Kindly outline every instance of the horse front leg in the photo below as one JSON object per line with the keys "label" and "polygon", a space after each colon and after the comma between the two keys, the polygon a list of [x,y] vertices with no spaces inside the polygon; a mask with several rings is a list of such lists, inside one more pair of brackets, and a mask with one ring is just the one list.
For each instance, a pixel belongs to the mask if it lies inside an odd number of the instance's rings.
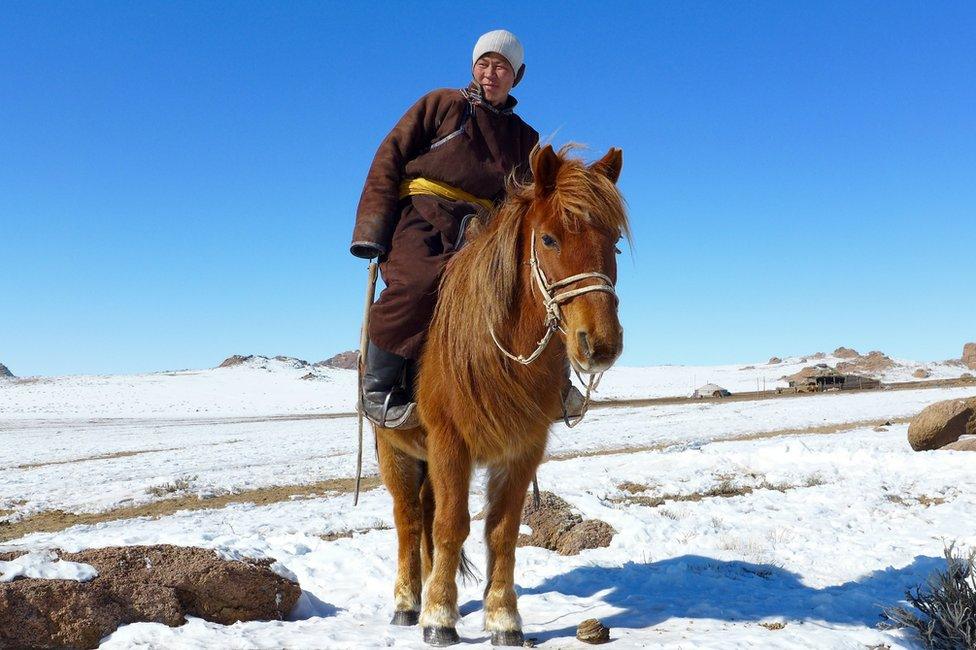
{"label": "horse front leg", "polygon": [[460,566],[462,546],[469,533],[470,522],[468,499],[472,462],[466,444],[452,429],[446,427],[439,430],[430,430],[428,437],[428,478],[433,492],[434,510],[432,533],[433,543],[433,562],[424,586],[423,607],[420,619],[425,643],[436,646],[451,645],[460,641],[455,627],[459,617],[457,602],[458,594],[456,578]]}
{"label": "horse front leg", "polygon": [[491,644],[498,646],[523,646],[524,639],[514,584],[515,550],[523,507],[528,487],[542,456],[542,449],[538,452],[513,464],[500,464],[489,467],[488,496],[488,509],[485,526],[485,534],[488,551],[487,583],[484,595],[485,629],[491,633]]}
{"label": "horse front leg", "polygon": [[379,466],[382,479],[392,497],[394,520],[397,531],[398,547],[397,575],[394,587],[394,614],[390,624],[401,626],[412,626],[418,623],[421,601],[421,576],[420,551],[422,524],[420,493],[422,475],[421,462],[391,445],[383,433],[376,436]]}

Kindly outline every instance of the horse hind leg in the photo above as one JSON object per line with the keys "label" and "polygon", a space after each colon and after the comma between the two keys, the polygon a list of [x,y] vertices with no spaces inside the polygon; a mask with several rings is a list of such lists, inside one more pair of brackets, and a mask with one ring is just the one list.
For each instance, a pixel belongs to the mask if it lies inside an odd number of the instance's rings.
{"label": "horse hind leg", "polygon": [[394,520],[397,531],[398,549],[397,575],[394,587],[394,615],[391,621],[392,625],[409,626],[417,625],[421,604],[421,589],[422,585],[420,553],[422,526],[422,515],[420,497],[420,489],[422,478],[421,462],[392,446],[380,434],[377,438],[377,451],[381,476],[392,497]]}
{"label": "horse hind leg", "polygon": [[491,633],[491,644],[498,646],[523,646],[522,622],[517,607],[517,597],[514,585],[515,549],[524,501],[532,477],[539,462],[539,458],[530,458],[512,465],[501,465],[489,468],[488,495],[488,511],[485,524],[485,533],[488,552],[487,582],[484,595],[485,629]]}

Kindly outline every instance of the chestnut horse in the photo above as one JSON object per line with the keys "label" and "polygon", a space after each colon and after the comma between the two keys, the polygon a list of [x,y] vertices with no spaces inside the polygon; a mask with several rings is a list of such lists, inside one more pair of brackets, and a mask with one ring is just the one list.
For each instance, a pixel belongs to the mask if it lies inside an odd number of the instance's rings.
{"label": "chestnut horse", "polygon": [[[437,307],[420,363],[417,391],[420,428],[398,431],[375,428],[381,477],[392,496],[398,539],[398,564],[393,625],[422,624],[424,641],[435,646],[458,643],[457,573],[466,569],[461,547],[469,532],[469,485],[474,465],[488,467],[485,533],[488,553],[483,621],[494,645],[522,645],[523,639],[514,586],[514,553],[526,491],[544,454],[553,413],[559,413],[567,358],[578,372],[593,374],[609,369],[622,350],[622,330],[617,316],[615,243],[630,233],[623,201],[615,185],[622,165],[622,152],[615,148],[590,166],[548,146],[532,152],[533,184],[510,184],[508,196],[476,237],[454,256],[444,272]],[[518,362],[514,354],[538,352],[530,363]]]}

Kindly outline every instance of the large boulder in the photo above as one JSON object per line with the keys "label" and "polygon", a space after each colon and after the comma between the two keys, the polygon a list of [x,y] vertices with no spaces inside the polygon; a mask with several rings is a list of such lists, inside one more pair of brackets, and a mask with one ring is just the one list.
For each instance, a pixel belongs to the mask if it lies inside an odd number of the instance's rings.
{"label": "large boulder", "polygon": [[976,369],[976,342],[970,342],[965,344],[964,345],[961,360],[963,364],[972,369]]}
{"label": "large boulder", "polygon": [[[227,626],[241,620],[282,620],[295,605],[302,591],[298,584],[280,576],[270,569],[271,560],[230,561],[222,559],[209,549],[158,545],[92,549],[76,553],[59,553],[61,559],[91,565],[98,571],[98,576],[88,582],[26,578],[0,584],[0,648],[96,648],[100,640],[122,625],[135,622],[156,622],[175,627],[183,624],[187,614]],[[0,553],[0,560],[11,560],[18,553]]]}
{"label": "large boulder", "polygon": [[912,419],[908,432],[908,440],[914,451],[934,450],[956,441],[964,435],[976,435],[976,397],[963,399],[945,400],[928,406]]}

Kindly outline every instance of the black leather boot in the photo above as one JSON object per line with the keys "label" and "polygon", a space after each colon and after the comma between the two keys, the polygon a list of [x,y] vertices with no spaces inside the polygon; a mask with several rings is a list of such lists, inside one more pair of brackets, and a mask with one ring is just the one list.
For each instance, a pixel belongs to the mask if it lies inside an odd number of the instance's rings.
{"label": "black leather boot", "polygon": [[363,377],[363,399],[364,415],[377,426],[390,429],[403,429],[417,427],[419,423],[416,414],[416,406],[412,397],[412,382],[407,382],[412,373],[412,363],[403,357],[387,351],[369,341],[367,353],[366,366]]}

